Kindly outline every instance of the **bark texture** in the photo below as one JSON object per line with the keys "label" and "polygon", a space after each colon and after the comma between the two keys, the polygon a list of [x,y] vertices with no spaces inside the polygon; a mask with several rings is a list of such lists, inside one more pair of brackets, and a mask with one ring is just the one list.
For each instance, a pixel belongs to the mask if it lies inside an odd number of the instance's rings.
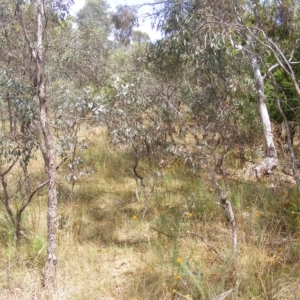
{"label": "bark texture", "polygon": [[54,144],[48,120],[47,109],[47,103],[44,71],[43,48],[43,35],[44,25],[43,19],[45,18],[44,5],[44,0],[38,0],[37,3],[38,20],[37,37],[36,57],[35,57],[37,80],[37,84],[39,103],[39,115],[45,146],[43,155],[45,168],[48,176],[48,200],[47,223],[47,250],[45,267],[44,272],[44,285],[47,289],[54,290],[56,283],[56,267],[57,259],[56,255],[57,221],[57,205],[56,182],[56,166]]}
{"label": "bark texture", "polygon": [[37,19],[36,42],[32,43],[28,34],[24,23],[20,5],[16,3],[16,13],[23,31],[27,44],[33,60],[35,63],[36,78],[33,79],[36,84],[37,90],[37,96],[39,100],[39,117],[43,139],[41,142],[41,149],[43,156],[45,170],[49,179],[44,184],[48,184],[48,200],[47,223],[47,253],[44,271],[44,286],[49,290],[49,294],[52,293],[56,285],[56,280],[55,276],[57,259],[56,254],[56,247],[57,229],[56,225],[57,213],[56,177],[56,169],[55,152],[53,140],[48,120],[47,107],[46,87],[45,82],[45,71],[44,73],[45,63],[44,58],[47,47],[47,42],[44,38],[45,32],[47,25],[47,18],[44,10],[45,6],[45,0],[35,0],[34,4],[37,10]]}

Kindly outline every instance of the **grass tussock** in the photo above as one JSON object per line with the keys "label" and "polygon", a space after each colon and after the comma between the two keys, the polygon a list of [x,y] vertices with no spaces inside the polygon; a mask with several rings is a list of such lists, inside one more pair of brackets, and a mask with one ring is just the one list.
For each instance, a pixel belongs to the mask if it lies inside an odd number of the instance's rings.
{"label": "grass tussock", "polygon": [[[60,168],[58,194],[59,198],[57,288],[53,297],[58,300],[141,299],[171,300],[178,299],[214,299],[226,291],[230,291],[227,299],[300,299],[300,198],[293,187],[275,187],[266,182],[231,181],[229,199],[233,206],[238,229],[238,257],[236,267],[233,263],[231,233],[231,225],[219,202],[219,196],[213,185],[205,175],[196,177],[189,173],[180,162],[172,161],[158,176],[154,169],[147,171],[146,162],[141,163],[138,170],[143,175],[148,203],[146,212],[142,186],[137,186],[132,170],[134,160],[130,153],[118,152],[107,143],[104,130],[89,130],[80,134],[88,143],[88,148],[81,152],[82,162],[74,183],[66,179],[69,171],[68,162]],[[14,248],[12,227],[3,208],[0,213],[0,254],[2,258],[0,262],[0,299],[46,299],[41,284],[41,276],[45,258],[46,222],[46,194],[40,193],[28,207],[22,219],[23,230],[26,235],[18,246]],[[35,162],[30,168],[37,174],[42,174],[42,166]]]}

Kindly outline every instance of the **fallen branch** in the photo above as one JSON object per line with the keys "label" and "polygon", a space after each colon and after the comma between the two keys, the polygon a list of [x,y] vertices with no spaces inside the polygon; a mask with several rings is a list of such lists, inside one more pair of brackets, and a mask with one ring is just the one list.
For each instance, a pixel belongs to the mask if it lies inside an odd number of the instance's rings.
{"label": "fallen branch", "polygon": [[219,295],[213,298],[212,300],[222,300],[226,299],[230,294],[231,296],[231,294],[234,290],[235,289],[231,289],[227,291],[226,291]]}
{"label": "fallen branch", "polygon": [[212,245],[207,242],[206,241],[203,237],[198,234],[194,232],[188,232],[192,235],[194,235],[201,239],[204,244],[209,248],[215,252],[221,261],[225,261],[225,260],[216,248]]}
{"label": "fallen branch", "polygon": [[265,205],[259,193],[255,192],[254,191],[255,196],[256,194],[259,200],[260,200],[263,205],[264,209],[265,207]]}
{"label": "fallen branch", "polygon": [[197,237],[201,239],[202,241],[207,247],[215,252],[221,261],[225,261],[225,260],[219,252],[214,246],[209,244],[202,236],[197,233],[188,231],[186,234],[182,235],[174,235],[168,234],[164,232],[160,231],[157,229],[153,227],[150,228],[161,234],[167,237],[174,238],[183,238],[189,236],[187,235],[192,235]]}

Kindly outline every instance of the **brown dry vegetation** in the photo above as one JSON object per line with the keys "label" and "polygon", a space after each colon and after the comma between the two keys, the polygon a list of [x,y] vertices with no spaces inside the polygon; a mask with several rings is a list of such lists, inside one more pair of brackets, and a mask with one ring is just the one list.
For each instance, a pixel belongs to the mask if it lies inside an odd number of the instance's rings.
{"label": "brown dry vegetation", "polygon": [[[214,299],[225,291],[234,289],[228,299],[300,299],[300,198],[294,187],[270,183],[266,181],[254,182],[239,179],[230,181],[231,192],[229,198],[233,206],[238,228],[238,262],[236,270],[232,267],[231,230],[226,215],[218,203],[218,193],[207,177],[195,177],[187,171],[182,163],[174,161],[165,167],[164,176],[155,176],[142,163],[138,170],[144,176],[150,203],[146,217],[142,218],[144,208],[142,192],[137,202],[136,193],[136,183],[132,174],[133,158],[128,153],[115,151],[107,142],[104,130],[90,129],[80,134],[89,142],[89,148],[83,151],[82,176],[78,176],[73,194],[71,184],[63,178],[68,172],[67,164],[60,169],[58,237],[58,265],[57,270],[58,286],[53,298],[59,300],[76,299],[80,300],[105,299]],[[23,229],[27,237],[16,250],[13,246],[11,226],[2,206],[0,216],[0,267],[0,299],[46,299],[41,286],[41,277],[45,259],[46,223],[46,196],[41,192],[28,207],[23,219]],[[43,173],[42,163],[37,159],[31,166],[31,172],[39,178]],[[227,165],[235,164],[228,155]]]}

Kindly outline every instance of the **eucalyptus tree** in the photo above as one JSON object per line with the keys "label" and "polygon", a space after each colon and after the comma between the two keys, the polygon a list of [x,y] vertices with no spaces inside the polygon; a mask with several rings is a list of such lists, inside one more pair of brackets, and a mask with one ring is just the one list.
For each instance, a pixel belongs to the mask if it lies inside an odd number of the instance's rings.
{"label": "eucalyptus tree", "polygon": [[[35,92],[33,69],[30,62],[31,58],[26,48],[26,42],[14,14],[14,4],[10,1],[3,1],[0,3],[1,15],[1,30],[0,35],[1,39],[0,52],[2,60],[0,80],[1,114],[2,118],[1,139],[1,185],[2,187],[1,200],[11,221],[14,228],[14,237],[15,243],[19,241],[21,234],[21,221],[23,212],[32,200],[39,189],[44,186],[48,182],[38,183],[32,181],[28,169],[28,165],[33,156],[34,151],[38,146],[38,137],[34,129],[34,124],[38,112],[36,103],[33,99]],[[8,179],[13,171],[15,173],[19,166],[22,168],[23,176],[11,183]],[[28,6],[24,16],[31,26],[32,9]]]}
{"label": "eucalyptus tree", "polygon": [[[284,123],[286,133],[285,144],[288,148],[294,177],[297,184],[298,193],[300,190],[300,179],[293,142],[297,122],[299,118],[300,91],[297,79],[300,71],[299,41],[300,9],[298,2],[283,1],[279,3],[267,2],[262,6],[258,6],[256,13],[257,22],[263,30],[258,42],[269,50],[268,62],[271,67],[267,67],[268,73],[268,80],[266,84],[266,89],[269,100],[269,105],[272,117],[279,123]],[[281,133],[281,126],[279,132]]]}
{"label": "eucalyptus tree", "polygon": [[[103,0],[88,0],[83,8],[79,11],[75,20],[76,28],[71,32],[70,39],[65,40],[66,46],[66,50],[64,54],[60,59],[61,64],[59,69],[64,69],[67,75],[68,76],[72,75],[72,79],[78,83],[82,88],[91,85],[100,87],[104,85],[105,83],[107,71],[107,66],[106,62],[111,45],[109,38],[111,32],[112,24],[108,10],[109,6],[107,2]],[[58,38],[58,43],[61,41]],[[57,46],[62,49],[58,44]]]}
{"label": "eucalyptus tree", "polygon": [[[56,159],[60,154],[63,159],[68,155],[73,156],[78,146],[77,134],[80,123],[91,111],[93,104],[89,95],[89,86],[101,86],[105,81],[105,57],[110,45],[108,41],[110,20],[106,11],[108,7],[104,1],[88,1],[90,5],[97,2],[100,6],[99,12],[103,15],[96,14],[93,8],[81,12],[77,27],[73,28],[73,20],[65,17],[73,0],[62,1],[54,0],[10,1],[4,0],[0,2],[1,23],[0,40],[0,53],[3,63],[0,68],[1,94],[3,116],[8,115],[8,119],[3,121],[1,136],[1,168],[0,173],[2,189],[1,199],[16,230],[16,236],[20,234],[21,215],[38,191],[48,184],[47,245],[47,254],[44,272],[44,286],[51,289],[55,286],[55,272],[57,260],[56,253],[57,180],[56,175],[58,166]],[[46,178],[41,182],[32,184],[29,180],[33,177],[28,174],[27,166],[35,147],[39,147],[43,156]],[[13,197],[16,193],[8,183],[9,172],[16,167],[19,161],[26,180],[20,180],[18,188],[22,193],[22,204],[19,203],[14,216],[13,205]],[[6,128],[6,120],[10,127]],[[95,15],[92,20],[90,13]],[[93,25],[87,23],[92,21]]]}
{"label": "eucalyptus tree", "polygon": [[35,93],[34,97],[38,102],[38,114],[43,140],[40,146],[44,161],[44,167],[48,178],[47,182],[48,186],[48,201],[47,224],[48,228],[47,233],[47,250],[45,267],[44,272],[44,286],[51,291],[55,286],[55,272],[57,260],[56,254],[57,208],[57,193],[56,188],[57,182],[56,175],[57,171],[55,150],[53,136],[50,128],[48,110],[47,88],[46,75],[45,69],[47,64],[46,59],[46,55],[48,47],[48,30],[50,15],[54,13],[63,19],[69,7],[74,2],[71,0],[66,1],[54,0],[50,1],[42,0],[33,0],[29,2],[35,13],[35,20],[34,24],[36,27],[29,27],[24,15],[27,5],[21,1],[15,1],[15,12],[19,22],[26,44],[27,50],[33,62],[34,77],[32,81],[35,88]]}
{"label": "eucalyptus tree", "polygon": [[[299,99],[300,95],[300,88],[296,78],[296,71],[294,67],[298,62],[294,60],[294,55],[297,50],[298,45],[299,7],[297,1],[266,2],[262,3],[258,1],[251,1],[250,6],[238,4],[233,0],[233,6],[236,18],[235,25],[240,36],[246,43],[243,47],[249,54],[250,59],[253,72],[255,85],[261,118],[263,125],[266,148],[266,157],[264,161],[253,168],[254,173],[258,177],[271,171],[278,163],[278,156],[274,141],[268,109],[266,104],[267,100],[265,92],[265,87],[266,81],[270,82],[275,87],[276,93],[276,102],[280,113],[284,121],[289,142],[288,144],[294,177],[297,183],[298,190],[300,191],[300,185],[299,174],[291,141],[291,136],[287,117],[281,107],[282,102],[279,97],[278,90],[283,91],[282,80],[278,80],[278,76],[273,73],[279,70],[283,71],[293,87]],[[295,101],[291,99],[289,106],[292,107]],[[247,12],[246,16],[242,12],[243,6]]]}
{"label": "eucalyptus tree", "polygon": [[[37,148],[44,145],[39,127],[38,109],[39,105],[36,95],[37,80],[35,66],[30,53],[27,48],[25,37],[15,15],[15,4],[10,1],[2,1],[0,6],[1,10],[1,28],[0,37],[2,42],[0,46],[0,53],[2,60],[0,80],[1,114],[2,118],[1,139],[1,183],[2,187],[1,200],[14,227],[15,243],[21,238],[22,228],[22,214],[39,190],[49,183],[44,177],[38,182],[30,173],[28,167],[31,161],[35,157]],[[58,15],[51,14],[47,24],[48,28],[47,77],[47,97],[50,102],[47,109],[51,112],[51,126],[56,136],[55,145],[56,153],[61,159],[60,163],[68,157],[75,157],[74,149],[80,148],[76,134],[81,123],[91,106],[86,92],[75,88],[76,84],[71,83],[69,79],[71,69],[67,70],[68,65],[64,61],[71,51],[69,46],[72,39],[72,20],[68,19],[63,22],[58,19],[63,17],[65,12],[59,11]],[[22,18],[29,36],[34,40],[36,9],[33,4],[28,3],[22,7]],[[24,176],[19,175],[19,179],[9,183],[8,178],[19,171],[20,166]],[[58,6],[51,7],[58,12]]]}
{"label": "eucalyptus tree", "polygon": [[[256,127],[257,119],[253,113],[253,103],[244,103],[240,98],[250,91],[253,83],[244,76],[244,80],[240,80],[242,70],[243,54],[217,36],[217,31],[212,33],[211,39],[196,35],[198,23],[192,3],[184,3],[178,2],[171,11],[172,4],[165,8],[162,19],[159,24],[160,28],[166,31],[164,38],[151,46],[148,55],[153,74],[165,82],[176,76],[181,84],[181,96],[180,102],[182,107],[181,111],[186,122],[185,130],[194,137],[194,143],[185,147],[181,147],[183,156],[197,168],[207,166],[211,169],[219,171],[228,149],[238,146],[242,165],[246,160],[244,147],[245,141],[252,137],[245,129],[251,129],[252,134]],[[215,162],[215,167],[206,158],[210,155]],[[242,111],[248,111],[248,116],[243,115]],[[218,153],[222,153],[220,157]]]}
{"label": "eucalyptus tree", "polygon": [[[14,113],[14,108],[18,107],[13,102],[14,97],[10,97],[10,93],[15,89],[20,91],[22,94],[22,85],[24,88],[24,94],[26,94],[26,86],[27,88],[27,93],[31,84],[26,81],[31,76],[33,76],[28,61],[30,57],[25,48],[25,41],[16,23],[16,19],[13,14],[14,12],[14,5],[9,1],[3,1],[0,3],[1,17],[1,37],[0,52],[2,64],[1,65],[2,90],[5,94],[2,98],[4,101],[1,108],[2,112],[2,121],[4,121],[7,114],[11,133],[17,131],[16,124],[17,120]],[[30,19],[30,11],[28,11],[26,17]],[[3,83],[6,79],[10,84],[6,85]]]}
{"label": "eucalyptus tree", "polygon": [[137,182],[142,184],[143,192],[143,196],[145,200],[145,212],[147,209],[147,201],[148,197],[145,191],[144,178],[140,173],[138,167],[141,159],[148,160],[150,172],[154,177],[158,174],[156,169],[162,154],[171,151],[172,146],[175,142],[175,137],[179,136],[180,112],[173,110],[175,102],[179,99],[180,91],[180,84],[176,77],[172,81],[166,82],[160,80],[152,74],[151,70],[145,67],[145,55],[147,43],[133,43],[125,52],[123,47],[112,51],[108,61],[111,75],[107,81],[107,85],[100,90],[95,92],[95,113],[98,114],[100,120],[105,123],[108,128],[108,134],[111,142],[116,145],[121,146],[126,148],[132,156],[132,164],[133,174]]}
{"label": "eucalyptus tree", "polygon": [[132,40],[133,42],[142,43],[149,42],[150,40],[150,38],[148,34],[142,31],[138,30],[133,30],[132,33]]}
{"label": "eucalyptus tree", "polygon": [[[0,95],[13,104],[8,108],[10,123],[8,129],[4,120],[1,132],[1,180],[2,190],[1,201],[4,205],[14,228],[14,238],[15,244],[20,240],[21,234],[21,221],[23,212],[39,190],[41,188],[47,184],[47,180],[42,183],[37,183],[32,180],[27,166],[34,156],[34,151],[38,148],[39,140],[34,123],[36,121],[37,111],[36,103],[32,99],[34,92],[34,87],[22,80],[12,79],[2,75],[0,78],[0,87],[5,88]],[[12,175],[12,171],[16,172],[19,164],[24,175],[12,182],[8,179]]]}
{"label": "eucalyptus tree", "polygon": [[122,44],[126,46],[130,45],[131,35],[132,37],[133,28],[138,25],[137,11],[135,7],[131,7],[127,5],[121,6],[123,5],[119,5],[118,7],[117,5],[116,11],[112,16],[112,20],[115,28],[114,31],[114,36],[117,41]]}
{"label": "eucalyptus tree", "polygon": [[78,133],[83,123],[91,125],[94,121],[92,112],[95,108],[95,104],[92,98],[93,91],[97,91],[104,87],[106,83],[109,71],[107,60],[112,47],[112,43],[109,39],[111,28],[111,20],[109,10],[109,5],[104,0],[88,0],[76,17],[69,17],[63,22],[55,25],[51,32],[51,39],[49,43],[48,62],[47,68],[48,72],[48,83],[50,86],[48,93],[53,114],[52,126],[55,128],[55,132],[57,144],[57,155],[68,158],[68,166],[70,173],[66,175],[66,179],[72,181],[72,192],[77,178],[79,165],[83,162],[80,156],[81,150],[89,145],[86,142],[78,137]]}
{"label": "eucalyptus tree", "polygon": [[[240,32],[244,37],[248,44],[243,48],[249,51],[254,77],[261,118],[263,125],[266,148],[266,157],[264,161],[253,169],[258,177],[276,167],[278,163],[277,158],[277,153],[273,138],[269,115],[266,104],[265,87],[265,82],[268,78],[273,84],[275,78],[273,75],[274,70],[279,67],[285,72],[300,97],[300,89],[295,77],[295,72],[293,68],[293,54],[297,46],[297,35],[289,35],[288,43],[285,42],[280,31],[294,31],[299,23],[297,10],[299,10],[299,5],[295,2],[287,1],[267,3],[262,4],[258,1],[251,1],[252,6],[249,9],[252,14],[253,26],[247,25],[246,21],[240,13],[241,8],[235,1],[233,5],[237,19],[236,23],[241,26]],[[300,192],[299,175],[293,155],[293,149],[290,147],[294,175]],[[276,12],[271,25],[263,21],[262,14],[267,15],[270,9]],[[267,52],[271,54],[275,60],[275,64],[266,59]],[[289,133],[289,128],[286,122],[287,133]],[[264,69],[265,75],[260,71]]]}
{"label": "eucalyptus tree", "polygon": [[[180,1],[167,1],[160,11],[158,26],[165,34],[165,41],[171,41],[181,46],[181,57],[193,62],[198,67],[197,57],[203,57],[212,58],[216,63],[211,64],[212,69],[217,67],[221,71],[221,60],[226,63],[230,63],[229,59],[225,60],[231,56],[231,61],[238,61],[244,72],[252,75],[263,131],[265,142],[266,155],[264,161],[252,167],[253,175],[259,177],[275,168],[278,163],[278,157],[272,131],[270,118],[266,103],[266,98],[264,90],[267,77],[274,68],[268,61],[267,53],[272,53],[276,61],[276,67],[281,68],[287,73],[297,92],[298,88],[291,62],[285,54],[289,52],[288,46],[270,38],[268,28],[264,27],[260,19],[260,13],[262,5],[259,1],[252,1],[248,2],[242,1],[225,0],[220,3],[208,1],[192,1],[186,2]],[[292,9],[297,7],[296,3],[290,3],[283,1],[286,8]],[[170,43],[165,43],[165,51],[168,51]],[[276,2],[272,4],[277,7],[281,5]],[[201,86],[202,91],[207,87]],[[233,79],[235,73],[231,75]]]}
{"label": "eucalyptus tree", "polygon": [[81,29],[86,29],[90,27],[96,28],[100,29],[108,35],[111,30],[111,24],[110,15],[108,14],[109,6],[108,2],[104,0],[87,0],[83,8],[77,13],[76,20],[77,25]]}

